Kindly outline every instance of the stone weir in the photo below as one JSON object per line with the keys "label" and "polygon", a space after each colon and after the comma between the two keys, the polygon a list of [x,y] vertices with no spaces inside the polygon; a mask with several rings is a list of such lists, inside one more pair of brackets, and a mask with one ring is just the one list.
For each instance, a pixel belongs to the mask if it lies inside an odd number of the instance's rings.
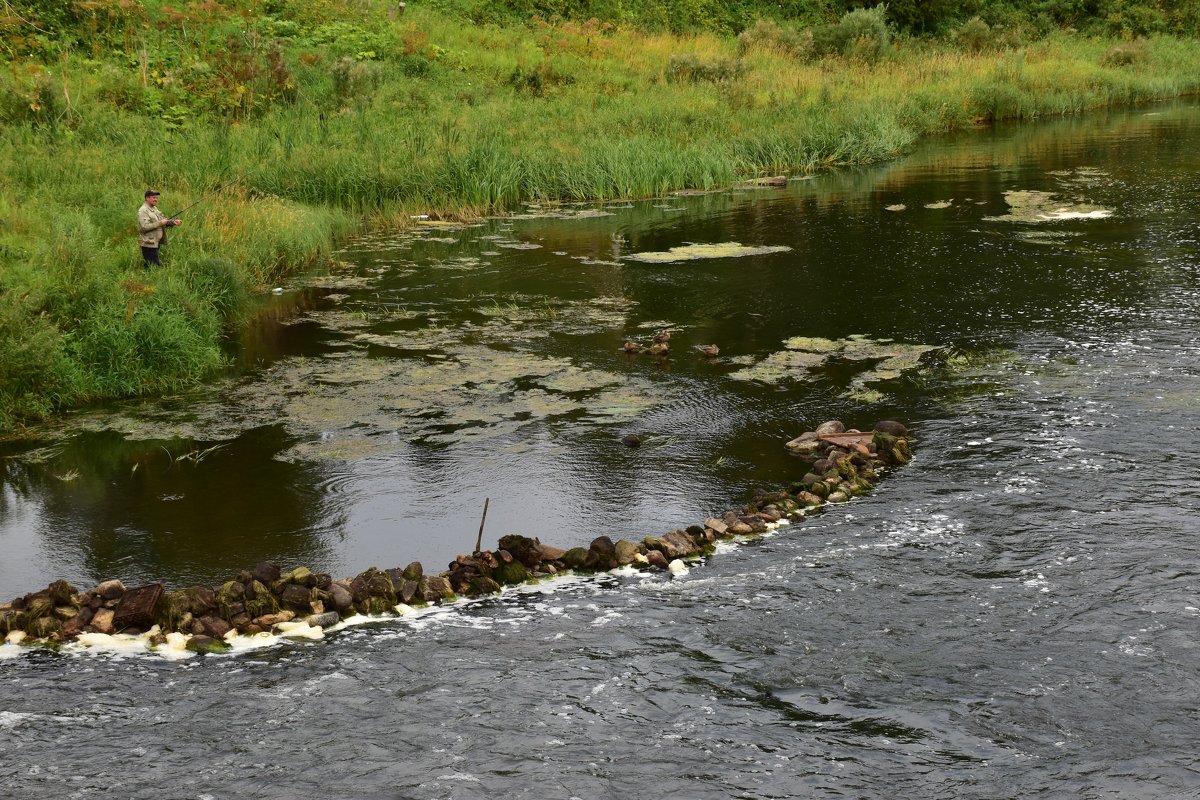
{"label": "stone weir", "polygon": [[264,562],[219,586],[166,591],[161,582],[129,588],[111,579],[83,592],[62,580],[0,606],[0,634],[7,643],[55,645],[117,634],[146,636],[149,648],[165,645],[200,652],[223,652],[235,636],[322,629],[358,615],[397,615],[415,607],[495,594],[507,586],[547,579],[565,572],[594,573],[630,566],[637,569],[678,571],[683,561],[711,553],[717,541],[763,533],[784,520],[794,521],[824,504],[844,502],[873,488],[880,470],[909,461],[909,433],[903,424],[880,421],[871,432],[848,430],[838,421],[829,421],[785,444],[808,467],[804,476],[784,490],[756,494],[743,509],[638,542],[598,537],[587,547],[561,549],[521,535],[503,535],[495,549],[457,556],[445,571],[430,575],[418,561],[394,570],[372,568],[341,581],[301,566],[288,571]]}

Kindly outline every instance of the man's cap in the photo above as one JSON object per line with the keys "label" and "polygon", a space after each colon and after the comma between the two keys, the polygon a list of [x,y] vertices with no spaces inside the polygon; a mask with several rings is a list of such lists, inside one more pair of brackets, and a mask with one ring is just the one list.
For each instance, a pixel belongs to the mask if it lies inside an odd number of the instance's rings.
{"label": "man's cap", "polygon": [[157,196],[160,194],[157,190],[151,189],[146,189],[144,197]]}

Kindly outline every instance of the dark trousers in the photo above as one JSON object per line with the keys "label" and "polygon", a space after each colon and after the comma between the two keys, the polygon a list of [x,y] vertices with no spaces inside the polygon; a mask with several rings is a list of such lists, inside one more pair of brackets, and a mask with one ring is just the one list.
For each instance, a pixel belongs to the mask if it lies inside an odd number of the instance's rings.
{"label": "dark trousers", "polygon": [[152,266],[162,266],[159,254],[159,248],[142,246],[141,250],[146,267],[148,268]]}

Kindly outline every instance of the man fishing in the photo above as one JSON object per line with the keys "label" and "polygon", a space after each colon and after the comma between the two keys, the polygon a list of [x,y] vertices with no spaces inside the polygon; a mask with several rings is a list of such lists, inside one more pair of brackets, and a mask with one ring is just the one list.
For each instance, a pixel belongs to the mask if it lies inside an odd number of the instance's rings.
{"label": "man fishing", "polygon": [[177,226],[182,222],[177,218],[173,219],[165,217],[158,209],[159,192],[153,189],[149,189],[145,192],[143,205],[137,211],[139,242],[146,267],[161,266],[159,251],[161,246],[165,243],[165,228]]}

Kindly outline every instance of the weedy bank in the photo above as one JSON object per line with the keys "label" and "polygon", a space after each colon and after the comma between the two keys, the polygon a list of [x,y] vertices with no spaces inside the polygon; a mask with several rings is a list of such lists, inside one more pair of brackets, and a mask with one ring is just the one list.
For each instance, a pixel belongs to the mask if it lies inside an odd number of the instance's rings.
{"label": "weedy bank", "polygon": [[[1200,51],[1194,39],[1162,32],[1139,38],[1081,34],[973,19],[945,26],[939,37],[899,36],[883,7],[822,15],[811,9],[791,20],[752,17],[754,3],[736,6],[742,17],[688,33],[641,29],[594,20],[524,17],[506,6],[405,7],[391,2],[190,3],[182,8],[123,0],[87,0],[67,6],[51,39],[4,20],[7,63],[0,89],[0,431],[83,402],[188,387],[224,367],[223,336],[253,308],[255,294],[292,271],[326,258],[335,241],[366,225],[404,224],[411,214],[476,215],[500,211],[524,200],[581,201],[658,196],[681,188],[713,189],[753,175],[805,172],[893,158],[923,135],[1004,119],[1027,119],[1191,94],[1200,89]],[[133,214],[148,186],[161,190],[167,212],[204,199],[171,234],[163,270],[145,271],[136,246]],[[1180,33],[1194,33],[1194,22],[1164,14]]]}

